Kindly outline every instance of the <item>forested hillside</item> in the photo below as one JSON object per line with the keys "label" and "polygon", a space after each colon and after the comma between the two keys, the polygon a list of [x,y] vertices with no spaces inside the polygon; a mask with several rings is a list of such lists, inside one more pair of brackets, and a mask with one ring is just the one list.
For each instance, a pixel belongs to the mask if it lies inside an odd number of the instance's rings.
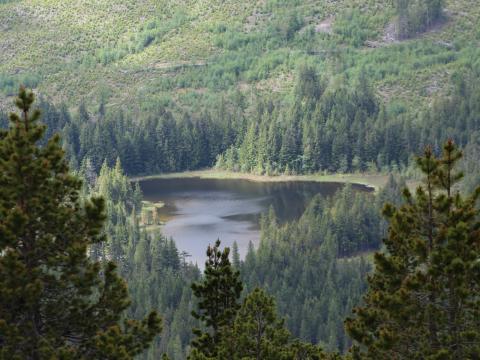
{"label": "forested hillside", "polygon": [[[480,2],[476,0],[243,0],[179,0],[111,1],[0,0],[0,303],[0,359],[84,358],[193,360],[256,359],[315,360],[412,358],[477,359],[480,348],[479,257],[480,137]],[[260,241],[249,245],[245,258],[240,256],[237,242],[230,251],[212,236],[203,273],[162,231],[163,220],[152,226],[141,220],[145,204],[140,185],[132,177],[214,168],[233,177],[238,176],[299,180],[293,175],[380,176],[386,185],[371,192],[355,192],[348,183],[332,196],[313,196],[301,217],[281,223],[272,209],[258,219]],[[35,97],[23,87],[34,89],[40,113],[31,108]],[[246,214],[236,212],[229,218],[243,218]],[[19,115],[9,113],[16,104]],[[413,195],[413,185],[422,184]]]}
{"label": "forested hillside", "polygon": [[[413,154],[419,154],[426,144],[434,144],[437,151],[448,136],[477,153],[479,101],[478,80],[479,4],[467,1],[396,1],[392,3],[364,1],[315,2],[311,1],[211,2],[112,3],[90,4],[39,2],[8,2],[0,5],[2,24],[1,43],[0,88],[4,95],[12,95],[19,84],[24,83],[45,96],[46,120],[50,130],[63,130],[65,145],[76,168],[88,157],[98,172],[105,158],[111,167],[119,156],[127,174],[148,174],[204,168],[215,165],[224,169],[262,174],[371,171],[409,168]],[[8,107],[8,97],[2,96],[4,109]]]}
{"label": "forested hillside", "polygon": [[449,77],[454,69],[464,66],[478,42],[478,4],[474,1],[395,1],[391,2],[359,0],[325,1],[265,1],[247,0],[242,2],[213,0],[195,1],[125,1],[120,4],[113,1],[99,1],[80,3],[73,1],[58,2],[25,0],[0,2],[1,46],[0,87],[4,93],[13,95],[17,84],[24,83],[47,95],[56,103],[65,101],[76,108],[81,100],[92,106],[103,101],[109,105],[141,109],[158,105],[202,107],[214,101],[218,104],[217,93],[222,90],[226,99],[238,91],[251,100],[256,94],[286,94],[292,86],[296,66],[309,62],[323,73],[342,73],[348,77],[364,68],[383,99],[416,99],[417,104],[447,90]]}
{"label": "forested hillside", "polygon": [[[343,329],[343,320],[359,302],[366,289],[366,276],[372,269],[370,252],[379,248],[386,225],[380,215],[381,208],[386,201],[399,204],[399,193],[405,184],[392,176],[384,189],[378,195],[354,193],[349,185],[330,199],[319,196],[313,200],[299,221],[280,226],[273,211],[263,217],[261,224],[262,239],[258,250],[251,245],[244,261],[239,258],[238,249],[234,246],[231,258],[234,268],[239,270],[245,286],[244,295],[260,286],[276,298],[279,314],[286,317],[286,326],[296,337],[313,344],[320,344],[330,351],[346,351],[351,344]],[[120,274],[128,281],[132,304],[128,312],[134,318],[145,316],[147,309],[155,308],[163,315],[164,327],[161,338],[156,340],[153,347],[145,354],[146,358],[153,359],[166,351],[173,360],[185,359],[192,337],[191,328],[198,326],[198,322],[189,315],[196,303],[189,285],[200,278],[200,270],[187,262],[186,254],[178,252],[173,240],[164,238],[159,232],[148,232],[139,222],[142,195],[138,187],[131,185],[118,161],[113,169],[103,164],[98,178],[88,163],[82,167],[79,174],[84,180],[83,198],[93,193],[105,197],[108,216],[105,229],[109,241],[91,249],[92,258],[100,260],[113,259],[118,265]]]}

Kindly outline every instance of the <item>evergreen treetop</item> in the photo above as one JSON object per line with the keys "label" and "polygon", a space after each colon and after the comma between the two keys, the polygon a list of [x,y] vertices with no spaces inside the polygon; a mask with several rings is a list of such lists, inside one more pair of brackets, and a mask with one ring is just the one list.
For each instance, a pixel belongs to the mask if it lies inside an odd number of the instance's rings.
{"label": "evergreen treetop", "polygon": [[220,249],[220,240],[217,240],[214,246],[209,246],[207,250],[207,260],[205,264],[204,278],[201,282],[192,284],[192,289],[195,296],[199,298],[198,311],[193,311],[192,315],[203,322],[207,329],[204,333],[198,329],[194,329],[194,333],[197,337],[192,343],[193,348],[206,356],[216,356],[217,352],[217,347],[222,336],[221,329],[232,324],[237,311],[240,307],[239,300],[243,285],[239,278],[239,272],[232,267],[229,258],[230,248],[225,248],[222,252]]}
{"label": "evergreen treetop", "polygon": [[60,143],[60,137],[56,134],[43,146],[38,145],[45,134],[45,126],[39,124],[40,112],[32,109],[34,94],[21,87],[16,103],[21,115],[11,113],[9,130],[0,132],[0,359],[94,359],[130,359],[144,350],[161,328],[159,317],[153,312],[141,321],[123,319],[122,314],[129,305],[126,283],[115,274],[115,264],[108,262],[104,267],[99,263],[91,261],[87,255],[87,249],[94,244],[103,242],[102,227],[105,219],[104,202],[101,198],[93,198],[84,204],[80,200],[81,181],[70,174]]}
{"label": "evergreen treetop", "polygon": [[405,204],[397,208],[387,204],[383,212],[391,223],[385,244],[387,251],[375,254],[375,271],[369,280],[369,289],[364,299],[365,304],[354,311],[355,317],[346,320],[346,327],[349,335],[360,344],[352,349],[355,358],[370,359],[388,358],[407,359],[477,359],[480,352],[480,300],[478,296],[480,289],[480,214],[477,201],[480,195],[480,188],[464,198],[456,189],[455,184],[463,175],[455,171],[455,166],[462,154],[451,140],[443,146],[443,156],[435,158],[431,148],[427,148],[423,156],[417,162],[425,177],[424,184],[417,189],[415,196],[405,189]]}

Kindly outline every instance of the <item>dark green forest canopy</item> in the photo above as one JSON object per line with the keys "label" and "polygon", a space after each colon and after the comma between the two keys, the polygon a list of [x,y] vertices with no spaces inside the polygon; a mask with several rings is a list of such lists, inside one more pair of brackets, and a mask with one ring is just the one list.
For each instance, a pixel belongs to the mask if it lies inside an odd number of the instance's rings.
{"label": "dark green forest canopy", "polygon": [[[478,87],[479,69],[456,75],[452,79],[455,86],[450,96],[438,97],[429,110],[413,116],[406,108],[385,107],[374,93],[364,72],[353,80],[353,85],[328,83],[328,79],[323,79],[309,66],[299,70],[294,102],[286,111],[281,103],[259,100],[254,116],[246,117],[237,111],[240,105],[222,107],[197,114],[186,113],[180,117],[164,109],[133,119],[126,113],[114,110],[90,113],[82,106],[78,115],[71,116],[66,107],[58,108],[44,100],[41,104],[49,134],[62,130],[65,145],[72,167],[77,168],[88,158],[97,172],[104,161],[112,167],[118,157],[127,174],[135,175],[198,169],[215,165],[224,169],[262,174],[305,173],[320,171],[344,172],[359,171],[378,171],[413,168],[412,156],[421,152],[425,144],[433,144],[434,151],[438,153],[442,139],[451,138],[467,149],[468,159],[478,156],[480,97]],[[471,177],[474,171],[469,171],[469,182],[476,183]]]}
{"label": "dark green forest canopy", "polygon": [[[88,245],[88,260],[100,264],[115,261],[118,274],[127,281],[131,304],[118,300],[126,317],[151,328],[147,336],[133,347],[126,358],[142,351],[159,327],[154,317],[147,325],[150,308],[162,314],[163,332],[139,358],[183,360],[191,353],[194,336],[210,333],[190,312],[198,308],[198,298],[205,295],[192,290],[191,283],[199,284],[207,278],[160,231],[149,231],[141,224],[142,196],[139,186],[129,181],[130,176],[209,168],[266,175],[363,172],[393,174],[419,179],[416,157],[430,144],[430,162],[442,168],[434,157],[442,155],[444,141],[451,138],[464,153],[457,165],[466,176],[453,190],[472,195],[480,182],[480,3],[468,0],[320,1],[298,0],[204,0],[103,1],[97,4],[67,0],[61,2],[0,0],[0,128],[9,128],[8,110],[21,83],[36,90],[46,130],[38,151],[59,155],[64,148],[67,161],[61,162],[62,174],[67,162],[84,184],[65,176],[73,185],[80,208],[91,195],[105,198],[105,226],[94,234],[103,240]],[[464,198],[436,197],[435,219],[444,226],[434,236],[445,248],[426,249],[409,230],[425,231],[416,220],[425,218],[425,193],[419,192],[402,201],[399,194],[405,186],[404,179],[391,175],[385,188],[374,195],[356,194],[347,186],[331,198],[314,197],[301,219],[280,225],[272,211],[261,219],[261,240],[257,250],[252,243],[244,260],[239,258],[238,247],[232,247],[232,277],[243,284],[244,292],[234,291],[235,304],[218,332],[216,358],[252,356],[253,348],[266,359],[319,359],[360,344],[349,355],[361,358],[393,358],[391,351],[422,359],[426,353],[437,358],[475,358],[478,348],[478,299],[471,296],[471,289],[477,291],[478,209]],[[26,308],[4,311],[14,303],[0,278],[0,289],[9,296],[0,297],[0,358],[10,359],[16,347],[2,339],[4,317],[22,318]],[[19,193],[16,183],[1,187],[0,232],[11,207],[11,195]],[[251,333],[258,317],[267,321],[268,329],[259,342]],[[386,201],[397,207],[389,213],[390,229],[380,213]],[[117,282],[112,266],[99,270],[94,273]],[[420,288],[420,299],[429,298],[429,308],[409,295]],[[98,341],[107,354],[112,339],[107,336]],[[126,289],[121,285],[111,299],[125,298]],[[64,331],[66,322],[51,327],[56,334]],[[62,341],[54,343],[60,352],[69,346]],[[438,186],[445,174],[432,172]],[[68,218],[61,227],[69,235],[79,227],[65,228]],[[74,326],[86,325],[85,318],[72,320]],[[421,270],[430,266],[427,282]],[[372,256],[373,252],[386,247],[388,251]],[[65,307],[57,302],[45,309]]]}
{"label": "dark green forest canopy", "polygon": [[347,350],[351,343],[343,331],[343,320],[351,311],[354,304],[358,304],[366,288],[366,276],[372,270],[369,252],[379,248],[386,224],[380,218],[380,210],[384,202],[390,201],[398,203],[400,189],[405,185],[391,177],[385,188],[376,196],[352,192],[349,185],[330,199],[319,197],[314,198],[301,218],[297,221],[281,226],[277,222],[275,215],[272,211],[262,219],[262,235],[258,251],[251,247],[244,260],[239,266],[246,288],[250,291],[260,285],[275,297],[280,313],[285,316],[287,326],[294,335],[308,342],[321,344],[330,351]]}
{"label": "dark green forest canopy", "polygon": [[31,106],[35,96],[21,87],[16,102],[19,114],[11,112],[9,130],[0,130],[0,359],[82,359],[93,358],[116,359],[131,359],[144,351],[161,330],[161,320],[155,310],[136,320],[125,317],[125,312],[130,304],[126,283],[116,274],[116,264],[111,261],[98,262],[88,256],[88,251],[93,247],[104,246],[106,239],[102,230],[106,217],[104,200],[98,197],[80,198],[82,182],[70,173],[58,135],[51,137],[43,146],[39,144],[45,133],[45,126],[39,123],[41,112]]}
{"label": "dark green forest canopy", "polygon": [[384,209],[384,213],[389,222],[388,236],[384,240],[386,251],[375,253],[375,270],[368,280],[369,286],[362,305],[356,308],[353,316],[346,320],[346,329],[350,336],[358,342],[352,350],[353,357],[358,359],[401,358],[476,359],[480,351],[480,329],[479,325],[480,305],[478,294],[480,283],[480,266],[479,262],[480,248],[480,212],[479,207],[480,187],[464,196],[453,186],[464,176],[455,168],[462,154],[451,140],[443,146],[442,156],[435,158],[430,147],[426,149],[423,157],[417,159],[417,163],[424,176],[423,182],[414,193],[404,190],[405,205],[397,207],[387,204]]}
{"label": "dark green forest canopy", "polygon": [[[343,320],[358,301],[366,288],[365,276],[371,267],[367,252],[378,248],[385,225],[380,216],[381,204],[387,201],[398,202],[398,195],[405,182],[397,180],[392,176],[384,190],[376,195],[356,193],[347,187],[331,199],[316,197],[300,220],[279,228],[272,212],[261,223],[262,241],[258,251],[251,247],[244,261],[240,261],[233,248],[232,263],[240,273],[248,293],[258,286],[266,289],[275,299],[280,317],[285,317],[285,325],[294,337],[299,337],[304,341],[323,344],[330,350],[347,349],[350,343],[345,336],[342,326]],[[198,328],[199,324],[190,314],[197,303],[190,288],[191,283],[200,279],[199,269],[190,265],[184,253],[180,253],[173,242],[156,233],[146,233],[138,221],[138,196],[134,186],[124,174],[119,163],[113,168],[103,165],[98,178],[89,164],[82,166],[80,173],[89,185],[85,191],[101,195],[106,198],[108,220],[106,228],[109,240],[106,246],[93,248],[93,255],[100,258],[107,257],[115,259],[119,266],[120,273],[128,281],[133,303],[128,312],[132,316],[141,318],[149,307],[155,307],[164,316],[164,332],[144,357],[151,359],[157,358],[165,351],[173,359],[184,359],[189,350],[189,345],[192,339],[191,328]]]}
{"label": "dark green forest canopy", "polygon": [[226,359],[297,359],[314,360],[327,359],[327,355],[323,352],[321,348],[310,343],[305,343],[293,338],[284,325],[284,321],[278,317],[274,299],[263,290],[258,287],[246,295],[241,304],[240,297],[243,285],[239,278],[240,274],[238,269],[233,266],[229,259],[230,248],[220,249],[221,243],[218,239],[214,246],[208,246],[204,275],[200,282],[192,284],[193,291],[198,300],[197,309],[191,314],[202,321],[205,329],[193,329],[196,337],[192,342],[192,350],[188,356],[189,360]]}
{"label": "dark green forest canopy", "polygon": [[[288,329],[307,342],[319,343],[329,350],[345,350],[352,344],[342,331],[342,320],[359,301],[366,288],[365,277],[371,270],[371,261],[360,253],[365,250],[377,248],[385,227],[378,214],[378,207],[387,200],[399,205],[398,192],[403,185],[390,176],[387,187],[372,200],[369,194],[353,193],[348,186],[331,200],[315,198],[301,219],[279,228],[272,212],[262,220],[262,240],[259,250],[250,249],[244,261],[235,260],[234,265],[241,273],[248,290],[260,285],[278,298],[280,313],[285,315]],[[189,350],[188,345],[191,340],[190,329],[199,326],[189,312],[196,303],[190,290],[190,282],[199,280],[199,270],[187,264],[184,254],[179,254],[173,241],[141,230],[138,221],[138,211],[141,198],[138,187],[133,185],[123,173],[119,161],[113,169],[104,164],[97,178],[89,161],[79,171],[85,182],[81,196],[91,193],[103,195],[106,199],[108,219],[106,229],[109,241],[92,247],[90,253],[95,260],[115,259],[122,274],[129,282],[133,302],[128,311],[133,317],[142,318],[148,308],[158,308],[165,316],[165,332],[143,356],[153,360],[166,351],[173,359],[184,359]],[[287,348],[282,338],[288,335],[281,322],[276,322],[272,299],[260,290],[253,290],[239,310],[239,318],[232,323],[234,338],[241,341],[235,351],[249,351],[253,348],[246,336],[250,328],[249,311],[260,311],[270,322],[273,333],[267,331],[265,341],[281,341],[272,348],[268,343],[257,342],[260,350],[275,354],[279,351],[290,359],[293,354],[311,354],[305,358],[318,359],[328,355],[305,343],[293,341]],[[318,277],[319,269],[325,277]]]}

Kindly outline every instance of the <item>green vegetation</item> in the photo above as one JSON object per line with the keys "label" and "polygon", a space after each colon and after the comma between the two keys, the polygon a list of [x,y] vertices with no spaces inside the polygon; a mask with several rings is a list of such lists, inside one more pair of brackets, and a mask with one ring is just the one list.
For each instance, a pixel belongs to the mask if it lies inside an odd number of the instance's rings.
{"label": "green vegetation", "polygon": [[39,80],[38,76],[33,75],[28,73],[24,73],[19,76],[12,76],[4,75],[0,74],[0,89],[8,96],[13,96],[17,94],[18,88],[22,85],[29,88],[34,88],[38,86]]}
{"label": "green vegetation", "polygon": [[423,158],[419,158],[417,162],[425,177],[424,184],[417,189],[415,195],[405,190],[405,205],[398,207],[387,205],[384,212],[390,223],[388,237],[385,241],[386,251],[375,254],[375,271],[369,279],[369,289],[364,299],[364,304],[355,310],[355,317],[346,321],[347,332],[361,345],[352,349],[357,358],[368,359],[390,358],[475,359],[480,351],[480,331],[478,321],[480,314],[480,306],[477,294],[480,286],[479,265],[480,248],[478,199],[480,195],[480,188],[464,197],[454,190],[454,184],[463,176],[454,169],[462,155],[452,141],[445,143],[441,158],[435,157],[429,147]]}
{"label": "green vegetation", "polygon": [[225,329],[231,327],[236,313],[240,307],[239,302],[240,295],[243,289],[243,285],[239,279],[239,272],[232,267],[229,258],[229,248],[225,248],[222,252],[220,249],[220,240],[216,240],[215,246],[209,246],[207,250],[207,259],[205,266],[204,277],[201,282],[192,284],[192,289],[195,296],[199,299],[198,306],[198,311],[193,311],[192,314],[195,318],[200,320],[209,331],[202,332],[200,329],[194,329],[194,334],[198,337],[192,341],[193,353],[193,359],[198,356],[215,357],[218,355],[218,347],[221,340],[224,336]]}
{"label": "green vegetation", "polygon": [[0,342],[0,359],[81,359],[85,358],[130,359],[147,348],[161,329],[160,319],[154,311],[140,321],[124,318],[125,311],[130,305],[125,282],[117,275],[115,263],[106,260],[103,264],[91,260],[86,252],[89,247],[101,246],[106,242],[101,230],[105,219],[105,206],[102,198],[92,198],[82,203],[79,196],[81,182],[70,174],[60,146],[60,137],[54,136],[43,148],[37,144],[45,132],[45,127],[39,124],[40,111],[30,109],[35,97],[22,87],[15,103],[22,115],[10,114],[10,129],[0,133]]}
{"label": "green vegetation", "polygon": [[[361,73],[350,88],[341,83],[327,86],[310,66],[299,69],[298,83],[293,92],[295,99],[285,114],[282,106],[274,103],[259,103],[254,117],[246,118],[225,106],[214,110],[215,118],[207,113],[192,115],[186,114],[180,119],[165,109],[157,111],[155,116],[137,117],[135,121],[126,112],[107,111],[101,106],[97,114],[89,114],[82,105],[78,115],[72,117],[65,107],[58,108],[47,102],[41,104],[49,130],[62,129],[64,134],[64,147],[69,155],[71,166],[77,168],[88,159],[95,171],[99,171],[104,161],[111,167],[119,157],[127,174],[132,175],[178,171],[210,167],[215,163],[219,170],[250,172],[261,175],[345,172],[387,172],[392,170],[413,174],[413,155],[427,144],[434,144],[434,151],[439,152],[438,139],[453,138],[458,144],[475,152],[479,129],[480,102],[477,79],[480,78],[478,64],[471,64],[472,68],[464,73],[453,76],[454,86],[449,96],[438,97],[429,110],[415,115],[403,108],[388,109],[382,105],[373,93],[365,74]],[[468,180],[474,185],[478,181],[478,177]]]}
{"label": "green vegetation", "polygon": [[243,283],[239,280],[239,272],[231,264],[229,258],[230,248],[220,249],[220,242],[218,239],[214,246],[209,246],[207,250],[207,259],[203,278],[200,283],[195,283],[191,286],[198,301],[198,312],[194,311],[192,315],[204,323],[205,331],[193,329],[197,337],[192,343],[192,351],[188,358],[193,360],[222,359],[295,359],[299,358],[307,360],[326,359],[321,349],[315,346],[292,339],[282,320],[278,319],[273,298],[267,294],[261,289],[257,288],[245,297],[242,305],[238,304],[243,287]]}
{"label": "green vegetation", "polygon": [[[478,137],[478,79],[480,74],[478,59],[478,6],[461,1],[400,0],[394,4],[362,0],[333,2],[295,1],[271,1],[219,2],[215,0],[176,2],[164,0],[160,4],[123,2],[121,6],[108,1],[95,5],[25,1],[1,5],[0,16],[6,30],[0,36],[0,44],[6,43],[0,73],[6,92],[21,81],[30,81],[41,93],[49,91],[50,99],[43,104],[46,121],[52,131],[63,131],[66,150],[75,169],[88,157],[97,172],[105,160],[112,167],[118,157],[129,176],[199,169],[216,165],[221,169],[270,175],[324,172],[411,172],[413,154],[420,154],[425,144],[434,144],[437,154],[444,139],[451,138],[464,148]],[[11,58],[12,52],[23,53],[14,40],[23,33],[39,54],[34,62],[26,54]],[[413,27],[407,41],[399,41],[392,26],[405,17]],[[80,15],[67,25],[66,20],[73,10]],[[39,23],[40,40],[31,22]],[[100,27],[98,20],[102,15],[109,20]],[[57,46],[60,35],[65,46]],[[59,93],[56,87],[72,91]],[[19,18],[18,12],[32,15]]]}
{"label": "green vegetation", "polygon": [[[38,123],[40,112],[30,112],[33,95],[22,89],[17,102],[23,117],[12,114],[10,130],[1,133],[0,252],[0,358],[85,358],[132,359],[135,355],[147,359],[246,359],[339,359],[348,350],[346,358],[375,359],[400,355],[406,358],[474,358],[479,351],[478,254],[480,188],[463,198],[459,190],[468,193],[472,183],[466,181],[461,188],[454,185],[463,176],[454,170],[462,155],[451,140],[444,145],[442,157],[436,158],[431,147],[416,161],[427,179],[414,196],[406,189],[403,202],[397,195],[404,184],[390,176],[384,189],[374,194],[354,193],[348,186],[331,198],[315,197],[300,220],[279,225],[272,210],[261,222],[262,238],[257,251],[251,245],[245,259],[241,260],[235,243],[230,263],[230,249],[220,250],[220,241],[208,248],[204,274],[187,262],[187,253],[179,253],[172,239],[167,240],[159,233],[142,230],[139,220],[143,204],[140,188],[126,177],[118,160],[112,169],[105,161],[97,176],[90,158],[83,158],[77,174],[85,179],[84,184],[69,174],[57,134],[47,142],[40,142],[46,128]],[[373,275],[366,277],[372,270],[371,251],[379,248],[388,225],[378,216],[380,205],[391,202],[384,211],[390,223],[384,251],[375,254]],[[164,332],[156,338],[161,322],[155,312],[146,314],[151,307],[164,314]],[[346,330],[353,340],[346,336],[341,322],[355,308],[354,315],[346,320]],[[129,282],[130,302],[125,284],[116,273],[117,265],[119,274]],[[477,144],[472,141],[467,150],[476,155]]]}
{"label": "green vegetation", "polygon": [[242,276],[249,291],[258,286],[267,289],[276,299],[280,314],[286,317],[286,325],[295,336],[314,344],[321,344],[330,351],[347,350],[351,343],[344,332],[342,321],[350,312],[353,306],[359,302],[366,288],[366,276],[371,270],[371,262],[367,253],[373,249],[378,249],[385,226],[379,215],[379,209],[385,200],[398,198],[398,191],[401,186],[391,177],[386,188],[375,196],[370,194],[354,193],[348,186],[330,199],[318,197],[314,198],[300,220],[280,226],[272,212],[262,220],[262,231],[261,240],[258,250],[254,250],[252,246],[240,266]]}
{"label": "green vegetation", "polygon": [[421,114],[413,114],[405,109],[384,108],[375,95],[368,81],[366,72],[361,72],[349,88],[344,84],[325,86],[326,82],[318,78],[313,68],[305,67],[300,69],[294,94],[295,98],[285,116],[283,107],[278,108],[274,105],[262,109],[256,120],[249,123],[243,137],[217,158],[217,167],[232,171],[253,172],[259,174],[293,174],[321,171],[340,172],[367,171],[375,172],[380,170],[397,169],[404,171],[412,164],[411,156],[419,151],[425,144],[434,143],[439,139],[452,138],[463,147],[478,137],[480,126],[477,116],[480,102],[478,87],[479,67],[475,66],[465,74],[457,74],[455,87],[449,97],[438,98],[432,108]]}
{"label": "green vegetation", "polygon": [[[383,77],[373,77],[373,87],[389,102],[393,99],[413,100],[418,109],[431,101],[429,90],[440,93],[448,89],[448,73],[463,68],[474,43],[478,42],[478,6],[468,1],[399,0],[391,3],[363,0],[346,0],[331,2],[301,1],[264,1],[248,0],[241,2],[212,0],[179,2],[170,0],[137,2],[125,1],[120,5],[113,1],[81,3],[70,0],[58,4],[47,0],[37,1],[26,0],[0,4],[1,75],[18,83],[27,73],[37,79],[35,85],[41,93],[48,94],[56,105],[64,101],[76,109],[82,100],[92,108],[102,101],[113,107],[123,107],[131,110],[150,109],[162,103],[180,113],[186,108],[206,109],[220,102],[216,95],[222,89],[225,98],[233,98],[238,91],[247,98],[248,106],[256,93],[264,97],[273,92],[274,98],[283,99],[294,85],[293,76],[297,67],[305,63],[313,65],[322,73],[357,74],[363,67],[382,72]],[[405,13],[413,32],[427,31],[425,36],[400,43],[395,42],[390,27],[398,21],[399,13]],[[428,31],[441,15],[446,21],[433,32]],[[430,64],[424,67],[425,55],[418,48],[426,48],[430,53]],[[10,93],[10,85],[4,89]]]}
{"label": "green vegetation", "polygon": [[200,277],[199,269],[188,263],[188,254],[179,252],[173,240],[165,238],[158,230],[149,226],[141,227],[142,195],[138,185],[134,185],[124,173],[118,161],[115,167],[109,168],[105,163],[98,176],[92,176],[91,166],[83,164],[79,174],[84,180],[84,196],[91,194],[105,198],[107,219],[104,230],[107,241],[91,247],[90,256],[101,261],[112,260],[116,262],[119,272],[129,285],[128,289],[131,299],[131,304],[126,312],[130,318],[140,319],[145,316],[147,309],[153,308],[163,315],[163,331],[160,337],[155,338],[152,346],[144,353],[143,358],[149,360],[158,359],[166,352],[172,360],[181,360],[185,359],[192,336],[191,329],[198,326],[197,321],[191,317],[190,312],[195,303],[190,285]]}
{"label": "green vegetation", "polygon": [[[0,163],[0,359],[29,358],[186,359],[299,359],[477,358],[479,350],[478,254],[480,155],[480,2],[466,0],[324,1],[302,0],[188,0],[102,1],[0,0],[0,129]],[[144,203],[140,187],[128,178],[160,174],[174,178],[179,172],[208,177],[242,177],[256,181],[304,180],[358,182],[375,186],[375,194],[355,194],[348,185],[331,198],[314,197],[301,219],[280,225],[272,211],[262,218],[260,247],[251,245],[245,259],[240,259],[238,247],[222,250],[219,242],[209,248],[204,275],[162,233],[157,204]],[[14,94],[22,83],[38,92],[44,126],[38,124],[39,113],[29,111],[34,97],[22,89],[17,104],[24,114],[7,116]],[[420,171],[428,178],[413,196],[407,189],[403,201],[398,196],[405,180],[388,174],[402,174],[414,182]],[[467,174],[460,184],[453,168],[455,164]],[[385,201],[395,205],[386,207],[387,222],[378,215]],[[162,313],[162,336],[158,317],[150,309]],[[67,172],[70,166],[83,183]],[[427,147],[424,158],[416,158]]]}
{"label": "green vegetation", "polygon": [[402,39],[410,37],[422,32],[428,29],[441,19],[443,14],[444,0],[396,0],[396,10],[398,18],[397,25],[397,36]]}

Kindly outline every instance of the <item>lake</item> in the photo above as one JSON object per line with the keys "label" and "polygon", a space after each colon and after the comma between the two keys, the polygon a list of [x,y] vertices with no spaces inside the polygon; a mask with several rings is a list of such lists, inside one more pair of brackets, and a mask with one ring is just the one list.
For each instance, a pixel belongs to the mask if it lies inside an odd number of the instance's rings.
{"label": "lake", "polygon": [[[156,202],[162,201],[166,204],[159,212],[160,218],[165,224],[162,228],[162,233],[168,237],[173,237],[180,251],[186,251],[192,256],[188,259],[203,268],[205,253],[208,244],[213,244],[218,237],[224,246],[231,246],[235,240],[238,245],[241,256],[245,255],[250,241],[257,245],[260,238],[259,220],[261,214],[266,212],[272,205],[281,223],[301,217],[311,198],[317,194],[325,196],[330,196],[345,185],[338,183],[333,183],[306,181],[271,182],[257,182],[241,179],[162,178],[144,180],[140,182],[145,200]],[[356,190],[369,191],[368,187],[361,185],[351,185]]]}

